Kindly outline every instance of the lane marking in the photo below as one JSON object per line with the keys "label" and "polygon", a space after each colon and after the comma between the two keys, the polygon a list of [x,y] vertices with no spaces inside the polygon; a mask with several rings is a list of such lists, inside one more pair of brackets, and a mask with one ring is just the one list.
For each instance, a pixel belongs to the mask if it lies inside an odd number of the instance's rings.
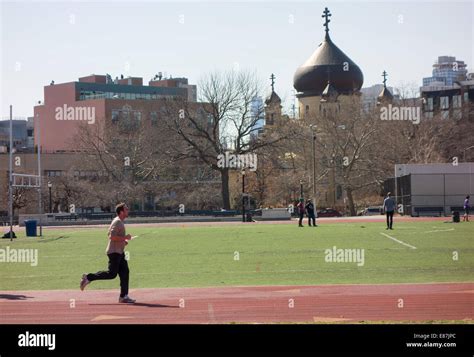
{"label": "lane marking", "polygon": [[129,316],[124,316],[106,315],[100,315],[91,320],[92,321],[97,321],[110,320],[125,319],[132,318]]}
{"label": "lane marking", "polygon": [[395,238],[390,236],[387,234],[380,232],[380,234],[399,243],[408,247],[412,249],[417,249],[417,248],[411,245],[399,240]]}
{"label": "lane marking", "polygon": [[314,322],[336,322],[349,321],[352,319],[344,318],[323,317],[314,316],[313,319]]}
{"label": "lane marking", "polygon": [[451,229],[439,230],[435,230],[423,232],[423,233],[427,233],[440,232],[454,231],[456,229],[452,228]]}
{"label": "lane marking", "polygon": [[283,293],[289,293],[294,294],[298,294],[302,291],[299,289],[290,289],[288,290],[277,290],[274,292]]}

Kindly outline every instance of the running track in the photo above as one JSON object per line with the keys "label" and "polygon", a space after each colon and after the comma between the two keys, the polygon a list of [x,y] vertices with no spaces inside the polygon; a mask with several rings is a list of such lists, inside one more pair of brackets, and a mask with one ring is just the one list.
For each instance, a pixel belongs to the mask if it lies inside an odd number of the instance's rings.
{"label": "running track", "polygon": [[474,283],[436,283],[430,284],[350,285],[288,286],[193,288],[132,289],[129,295],[138,300],[136,305],[117,304],[118,290],[87,290],[23,291],[0,291],[0,324],[46,324],[50,323],[67,324],[75,323],[80,324],[123,324],[136,323],[145,324],[194,323],[201,324],[232,323],[310,322],[323,323],[356,323],[362,321],[415,321],[420,322],[434,320],[462,320],[472,322],[474,312]]}

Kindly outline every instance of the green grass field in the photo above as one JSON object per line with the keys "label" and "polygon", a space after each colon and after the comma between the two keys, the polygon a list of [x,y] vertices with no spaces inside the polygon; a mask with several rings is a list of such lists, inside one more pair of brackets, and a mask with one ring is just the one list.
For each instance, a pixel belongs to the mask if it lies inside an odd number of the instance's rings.
{"label": "green grass field", "polygon": [[[383,223],[349,223],[323,224],[316,228],[299,228],[294,224],[258,224],[199,227],[129,227],[127,233],[141,236],[128,244],[131,288],[159,287],[191,287],[237,285],[307,285],[330,284],[450,282],[473,281],[474,263],[474,223],[451,224],[440,222],[409,222],[396,224],[395,231],[386,231]],[[44,229],[44,238],[25,238],[23,227],[18,238],[12,242],[8,239],[0,239],[0,250],[16,248],[29,248],[38,249],[38,265],[0,262],[0,290],[26,290],[77,289],[82,273],[103,270],[107,267],[107,258],[105,254],[107,227],[101,228],[82,228]],[[340,248],[364,248],[364,266],[359,266],[355,263],[334,263],[325,261],[325,249]],[[91,283],[90,289],[117,288],[118,280]],[[418,249],[413,249],[381,235],[381,231]],[[454,259],[456,251],[459,259]]]}

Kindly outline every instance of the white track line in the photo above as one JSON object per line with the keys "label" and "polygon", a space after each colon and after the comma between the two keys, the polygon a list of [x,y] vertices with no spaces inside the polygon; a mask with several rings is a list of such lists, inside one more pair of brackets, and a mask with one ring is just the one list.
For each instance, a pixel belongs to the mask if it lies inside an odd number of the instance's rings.
{"label": "white track line", "polygon": [[451,229],[439,230],[435,230],[423,232],[423,233],[427,233],[440,232],[454,231],[456,229],[452,228]]}
{"label": "white track line", "polygon": [[417,249],[417,248],[411,245],[399,240],[395,238],[390,236],[387,234],[380,232],[380,234],[399,243],[408,247],[412,249]]}

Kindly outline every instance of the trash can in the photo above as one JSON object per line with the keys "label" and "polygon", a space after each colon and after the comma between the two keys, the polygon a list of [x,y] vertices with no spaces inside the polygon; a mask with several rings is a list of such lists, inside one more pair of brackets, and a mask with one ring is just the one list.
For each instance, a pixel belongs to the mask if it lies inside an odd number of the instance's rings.
{"label": "trash can", "polygon": [[29,237],[36,237],[37,235],[37,221],[35,220],[24,220],[26,231],[26,236]]}
{"label": "trash can", "polygon": [[455,223],[459,223],[460,221],[460,212],[458,211],[453,211],[452,214],[452,222]]}

